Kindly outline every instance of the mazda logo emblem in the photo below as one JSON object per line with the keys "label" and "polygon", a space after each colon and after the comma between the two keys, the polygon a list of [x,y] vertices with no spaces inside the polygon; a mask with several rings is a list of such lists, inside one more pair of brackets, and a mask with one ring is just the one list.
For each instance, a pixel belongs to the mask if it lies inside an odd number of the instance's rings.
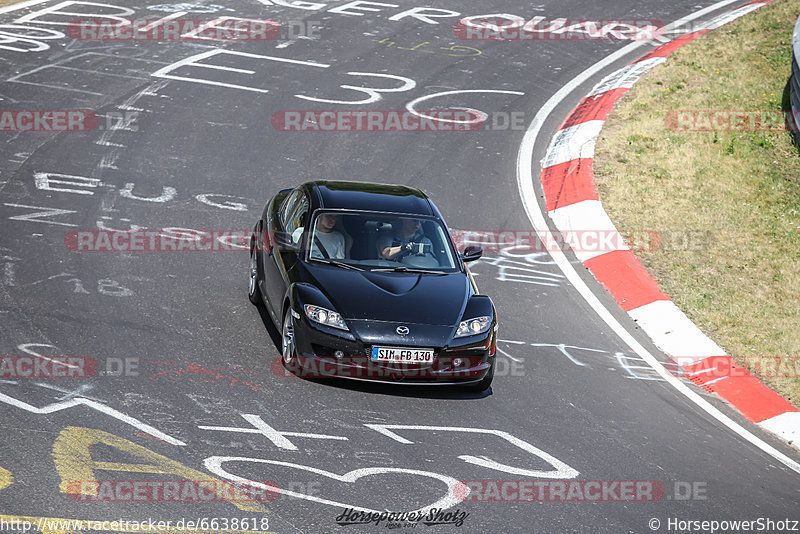
{"label": "mazda logo emblem", "polygon": [[397,334],[404,336],[409,334],[410,331],[408,327],[404,326],[398,326],[396,329]]}

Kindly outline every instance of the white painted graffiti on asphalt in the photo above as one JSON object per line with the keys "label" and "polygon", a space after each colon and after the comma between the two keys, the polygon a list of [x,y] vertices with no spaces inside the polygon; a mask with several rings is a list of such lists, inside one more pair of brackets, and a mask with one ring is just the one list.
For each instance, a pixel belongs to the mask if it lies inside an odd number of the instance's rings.
{"label": "white painted graffiti on asphalt", "polygon": [[[332,65],[305,59],[296,59],[234,51],[220,48],[215,48],[185,58],[161,68],[152,73],[153,77],[179,81],[197,83],[218,87],[260,93],[268,93],[275,87],[262,85],[252,85],[252,75],[256,74],[258,68],[267,69],[277,63],[284,67],[288,65],[300,68],[329,69]],[[312,102],[341,105],[368,105],[382,100],[385,93],[403,93],[411,91],[417,87],[416,81],[408,77],[384,73],[347,71],[342,76],[352,77],[357,81],[364,78],[372,80],[380,86],[365,85],[366,81],[361,81],[360,85],[340,84],[339,88],[360,94],[352,99],[326,98],[320,95],[293,94],[295,98]],[[519,91],[488,89],[470,89],[439,92],[415,98],[405,104],[405,109],[416,116],[434,121],[453,123],[474,123],[486,121],[489,115],[481,110],[460,106],[454,109],[469,112],[473,118],[461,120],[438,117],[415,109],[420,104],[434,99],[471,94],[496,94],[518,96],[526,94]],[[221,71],[226,72],[230,79],[226,81],[204,77],[205,73],[213,72],[217,74]],[[276,80],[287,79],[284,75]],[[222,64],[226,59],[230,65]],[[213,58],[214,62],[205,62]]]}
{"label": "white painted graffiti on asphalt", "polygon": [[[609,370],[619,369],[625,372],[630,379],[664,381],[662,377],[650,366],[646,364],[642,358],[619,351],[613,351],[565,344],[543,343],[498,339],[497,346],[497,351],[515,362],[524,362],[526,358],[519,358],[522,354],[521,347],[527,346],[541,348],[554,349],[553,353],[560,354],[576,366],[591,369],[591,365],[586,361],[591,357],[596,361],[616,366],[611,368],[605,367]],[[673,372],[678,373],[677,365],[673,363]]]}
{"label": "white painted graffiti on asphalt", "polygon": [[[208,471],[219,477],[233,482],[251,484],[258,488],[325,505],[371,512],[376,510],[294,491],[288,491],[234,474],[224,465],[229,463],[262,464],[300,470],[341,482],[352,484],[365,477],[399,474],[419,476],[442,481],[447,487],[447,491],[438,501],[414,511],[427,511],[433,508],[447,509],[463,501],[463,495],[469,494],[469,489],[453,477],[435,472],[395,467],[376,467],[355,469],[343,474],[339,474],[303,464],[269,459],[238,456],[212,456],[205,459],[204,464]],[[566,479],[576,478],[580,473],[565,463],[529,443],[501,430],[450,426],[404,425],[366,423],[362,425],[404,445],[414,445],[413,441],[399,435],[396,430],[463,433],[484,438],[490,436],[498,438],[550,465],[552,469],[548,470],[530,469],[518,466],[503,464],[485,456],[459,455],[459,459],[469,464],[513,475],[541,478]],[[242,428],[198,426],[202,429],[262,434],[280,449],[294,451],[298,449],[286,436],[321,439],[348,440],[346,436],[332,436],[328,435],[278,431],[269,425],[259,416],[251,414],[241,414],[254,428]],[[465,450],[469,450],[470,445],[464,443]]]}
{"label": "white painted graffiti on asphalt", "polygon": [[516,252],[516,247],[512,246],[501,250],[497,256],[484,256],[470,264],[470,272],[477,277],[486,274],[483,267],[489,267],[495,279],[502,282],[513,282],[538,285],[548,287],[559,287],[565,278],[563,275],[547,269],[554,265],[548,252]]}
{"label": "white painted graffiti on asphalt", "polygon": [[290,441],[287,436],[305,438],[339,440],[347,441],[348,437],[319,434],[279,431],[267,424],[260,416],[253,414],[240,414],[240,416],[253,426],[249,428],[206,426],[197,425],[201,429],[228,432],[260,434],[272,441],[274,445],[282,449],[295,451],[299,449]]}
{"label": "white painted graffiti on asphalt", "polygon": [[[187,445],[182,441],[175,438],[134,417],[130,416],[103,403],[83,396],[77,392],[69,398],[40,407],[35,406],[4,393],[0,392],[0,402],[18,408],[35,415],[46,415],[80,406],[84,406],[118,420],[152,436],[174,445],[182,446]],[[33,353],[29,348],[28,352]]]}
{"label": "white painted graffiti on asphalt", "polygon": [[211,4],[205,5],[190,3],[174,3],[172,4],[168,4],[148,5],[146,9],[154,11],[159,11],[172,13],[176,12],[197,13],[212,13],[220,11],[235,11],[232,9],[221,5]]}
{"label": "white painted graffiti on asphalt", "polygon": [[[357,0],[342,2],[313,2],[302,0],[255,0],[261,6],[271,6],[279,8],[291,8],[306,13],[310,11],[323,12],[348,17],[361,17],[368,16],[381,18],[388,14],[387,21],[421,24],[431,26],[460,24],[500,32],[506,24],[535,24],[543,18],[534,16],[529,20],[518,15],[503,13],[480,14],[463,17],[461,12],[444,8],[420,7],[402,7],[398,4]],[[135,9],[114,4],[67,0],[32,11],[14,20],[14,24],[0,26],[0,48],[16,52],[39,52],[48,50],[51,46],[47,41],[66,38],[64,33],[31,25],[69,26],[76,18],[122,22],[129,20],[137,13]],[[146,5],[146,10],[169,13],[163,19],[173,20],[188,14],[207,13],[236,10],[216,4],[203,5],[191,3]],[[620,34],[619,39],[634,38]],[[280,18],[285,11],[275,14]]]}
{"label": "white painted graffiti on asphalt", "polygon": [[[34,176],[34,184],[38,190],[93,196],[98,188],[113,190],[115,186],[103,182],[97,178],[69,174],[35,171]],[[166,203],[176,199],[178,191],[176,187],[170,186],[161,186],[161,190],[148,196],[137,194],[133,191],[137,185],[133,182],[127,182],[119,190],[120,197],[137,201],[156,203]],[[242,201],[246,198],[232,195],[212,193],[202,193],[194,195],[194,199],[201,203],[215,208],[236,211],[247,211],[248,207]],[[34,217],[29,215],[27,221]],[[57,214],[71,213],[66,211]]]}

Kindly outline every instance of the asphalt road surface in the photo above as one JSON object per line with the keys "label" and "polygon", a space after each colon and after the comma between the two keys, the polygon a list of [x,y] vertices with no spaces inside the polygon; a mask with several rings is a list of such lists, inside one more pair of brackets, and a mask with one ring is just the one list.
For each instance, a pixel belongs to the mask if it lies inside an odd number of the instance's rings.
{"label": "asphalt road surface", "polygon": [[[713,4],[709,0],[669,2],[437,2],[431,10],[413,2],[272,2],[83,4],[53,0],[0,13],[0,107],[4,110],[89,110],[98,116],[92,131],[3,132],[0,161],[0,355],[40,364],[36,376],[0,378],[0,514],[6,530],[23,531],[22,517],[167,522],[199,531],[376,532],[391,527],[448,532],[642,532],[700,530],[685,521],[760,520],[765,531],[791,528],[800,517],[800,475],[693,404],[629,350],[584,301],[545,252],[492,248],[472,267],[481,291],[493,297],[501,320],[497,375],[491,390],[478,396],[441,388],[298,379],[281,372],[276,330],[247,297],[247,251],[75,252],[70,231],[147,229],[170,236],[250,229],[267,200],[278,190],[312,179],[347,179],[412,185],[428,192],[454,230],[531,231],[516,185],[516,158],[525,129],[543,102],[584,70],[629,43],[630,39],[463,40],[453,30],[460,17],[504,13],[526,18],[672,22]],[[429,131],[284,131],[286,111],[407,111],[407,106],[421,113],[467,107],[487,112],[491,125],[476,131],[447,131],[453,123],[433,120]],[[111,17],[185,24],[227,17],[276,20],[284,33],[279,39],[203,39],[88,40],[74,21]],[[591,84],[659,43],[646,43],[588,81],[551,113],[534,153],[534,177],[550,135]],[[424,511],[424,520],[343,525],[347,511]],[[736,422],[795,461],[799,452],[750,424],[716,397],[696,390]],[[639,342],[666,361],[599,285],[587,278],[591,288]],[[142,532],[141,525],[84,524],[75,527],[33,526],[44,532]],[[262,481],[245,495],[210,491],[214,479]],[[178,497],[154,490],[158,481],[187,481]],[[706,19],[738,5],[731,3],[708,12]],[[464,498],[462,480],[474,491]]]}

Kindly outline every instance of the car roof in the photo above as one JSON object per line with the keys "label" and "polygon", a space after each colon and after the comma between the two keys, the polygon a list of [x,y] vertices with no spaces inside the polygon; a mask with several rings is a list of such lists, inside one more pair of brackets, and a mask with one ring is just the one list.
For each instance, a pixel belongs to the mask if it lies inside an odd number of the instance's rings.
{"label": "car roof", "polygon": [[427,216],[438,215],[427,196],[422,191],[407,186],[353,181],[311,181],[300,186],[309,191],[315,201],[316,207],[328,209],[347,209],[404,213]]}

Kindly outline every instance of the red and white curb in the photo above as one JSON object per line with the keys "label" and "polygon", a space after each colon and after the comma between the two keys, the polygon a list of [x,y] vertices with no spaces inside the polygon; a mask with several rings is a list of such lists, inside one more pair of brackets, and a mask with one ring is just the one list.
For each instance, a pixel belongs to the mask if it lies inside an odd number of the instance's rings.
{"label": "red and white curb", "polygon": [[[633,253],[624,245],[614,251],[575,251],[576,256],[661,350],[680,362],[690,380],[707,390],[718,394],[751,421],[791,442],[800,440],[800,411],[736,364],[718,345],[699,330],[691,321],[661,290]],[[768,4],[773,0],[752,2],[713,19],[697,30],[674,39],[606,77],[583,99],[562,124],[552,139],[543,161],[540,179],[544,193],[546,209],[558,230],[564,234],[588,229],[618,232],[601,204],[593,178],[593,159],[596,139],[609,113],[615,104],[643,74],[664,61],[675,50],[710,31]]]}

